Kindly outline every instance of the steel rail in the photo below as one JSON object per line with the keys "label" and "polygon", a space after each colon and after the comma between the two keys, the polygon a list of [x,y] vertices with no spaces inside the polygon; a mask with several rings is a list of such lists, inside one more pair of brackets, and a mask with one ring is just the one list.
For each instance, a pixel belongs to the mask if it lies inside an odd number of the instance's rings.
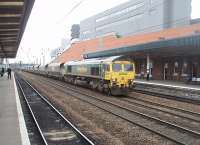
{"label": "steel rail", "polygon": [[[24,79],[22,80],[29,85],[34,92],[36,92],[44,102],[54,110],[65,122],[70,125],[70,126],[76,133],[77,134],[82,138],[90,145],[94,145],[94,143],[89,139],[79,130],[67,119],[62,115],[63,114],[59,112],[47,99],[43,96],[28,82]],[[39,125],[30,106],[27,99],[25,94],[19,81],[17,79],[17,81],[19,85],[21,90],[22,90],[24,98],[25,98],[26,102],[29,107],[29,109],[31,113],[31,115],[32,115],[37,126],[41,136],[42,136],[43,139],[45,143],[45,145],[49,145],[48,144],[45,138]]]}
{"label": "steel rail", "polygon": [[26,103],[26,105],[27,105],[32,117],[33,117],[33,119],[36,125],[41,137],[42,137],[42,139],[45,145],[49,145],[48,144],[45,138],[39,125],[32,110],[29,104],[25,94],[19,81],[19,80],[16,79],[15,74],[14,76],[15,78],[19,87],[21,92],[22,92],[23,97]]}
{"label": "steel rail", "polygon": [[[154,102],[145,100],[131,96],[130,95],[127,97],[134,98],[134,100],[138,100],[138,101],[147,103],[153,105],[159,106],[165,108],[171,109],[172,111],[172,109],[177,111],[189,114],[199,116],[200,118],[200,113],[199,112],[189,111],[191,110],[186,110],[182,108],[175,107],[169,106],[159,103],[155,102],[157,103]],[[142,94],[141,92],[140,94]]]}
{"label": "steel rail", "polygon": [[98,98],[92,96],[87,94],[88,93],[83,93],[83,91],[79,91],[76,89],[75,89],[68,87],[62,85],[48,80],[44,80],[52,83],[49,83],[47,84],[58,89],[55,85],[59,86],[63,88],[65,88],[65,90],[62,90],[62,91],[71,95],[77,98],[78,99],[93,105],[103,110],[115,115],[128,121],[132,123],[142,127],[157,134],[175,142],[185,145],[186,144],[180,141],[177,141],[177,140],[170,137],[165,134],[164,134],[152,129],[153,128],[146,127],[140,124],[134,122],[130,120],[112,112],[107,110],[104,108],[100,107],[95,104],[85,100],[80,97],[76,97],[78,96],[72,94],[72,93],[67,92],[66,88],[77,93],[84,95],[97,100],[113,105],[119,107],[123,109],[137,114],[142,116],[159,122],[165,125],[167,125],[174,128],[177,128],[177,130],[181,130],[185,132],[187,132],[191,134],[196,136],[200,136],[200,132],[197,132],[180,126],[172,123],[167,122],[149,115],[124,107],[114,103],[110,102],[109,101]]}
{"label": "steel rail", "polygon": [[185,98],[178,96],[175,97],[175,96],[168,94],[164,94],[156,92],[152,92],[145,90],[137,89],[133,89],[133,91],[139,93],[143,94],[150,95],[158,97],[161,97],[173,100],[177,100],[182,102],[191,103],[198,105],[200,105],[200,101],[195,99],[191,99]]}
{"label": "steel rail", "polygon": [[[133,105],[141,107],[148,108],[154,110],[160,111],[165,113],[170,114],[174,116],[180,117],[185,119],[200,123],[200,115],[198,119],[194,118],[192,118],[182,115],[172,112],[164,110],[160,108],[155,108],[157,107],[161,107],[161,106],[156,104],[156,102],[154,106],[148,106],[141,103],[142,102],[141,100],[139,104],[139,102],[135,102],[134,100],[130,100],[127,98],[121,98],[123,99],[119,99],[125,102],[129,102],[132,106]],[[171,107],[162,107],[165,108],[169,109],[174,111],[172,107],[172,109],[169,108]],[[187,113],[180,111],[185,114]],[[177,110],[176,111],[177,113]]]}

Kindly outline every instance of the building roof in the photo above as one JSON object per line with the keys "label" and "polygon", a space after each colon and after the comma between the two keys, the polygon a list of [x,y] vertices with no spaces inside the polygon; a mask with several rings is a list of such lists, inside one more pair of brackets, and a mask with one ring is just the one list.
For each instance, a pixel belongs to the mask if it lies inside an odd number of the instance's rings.
{"label": "building roof", "polygon": [[31,11],[34,3],[34,0],[0,0],[0,58],[14,58],[16,55],[22,36],[25,29],[26,24]]}
{"label": "building roof", "polygon": [[[138,52],[136,53],[135,53],[135,57],[139,52],[148,53],[152,53],[159,52],[160,56],[172,56],[172,51],[175,55],[179,54],[177,55],[191,54],[200,54],[200,50],[198,51],[194,51],[199,48],[200,48],[200,35],[192,35],[190,36],[184,37],[166,40],[163,40],[141,44],[131,46],[116,48],[111,49],[97,52],[89,53],[84,55],[84,58],[93,58],[104,57],[120,55],[130,55],[130,53],[131,53]],[[176,48],[180,48],[183,49],[179,52],[180,51]],[[174,50],[177,50],[177,52],[174,52]],[[166,52],[163,54],[161,53]],[[185,51],[188,50],[188,52]],[[167,53],[169,54],[164,54]]]}
{"label": "building roof", "polygon": [[[143,45],[146,49],[150,46],[162,45],[166,43],[171,43],[179,40],[178,38],[188,37],[192,36],[196,36],[199,34],[200,30],[200,24],[192,24],[194,25],[183,26],[185,27],[173,28],[164,30],[156,32],[142,34],[124,37],[120,38],[116,37],[113,35],[103,37],[90,40],[83,41],[73,45],[62,54],[53,61],[53,62],[57,62],[64,63],[68,61],[76,60],[80,60],[84,58],[81,56],[85,55],[87,58],[94,57],[95,54],[97,58],[97,52],[99,57],[102,52],[103,50],[103,53],[108,53],[106,52],[113,53],[111,52],[117,53],[115,52],[122,49],[117,49],[120,48],[127,48],[126,50],[131,48],[134,46],[135,51],[140,51],[141,47],[139,46]],[[184,42],[190,40],[190,38],[186,39],[184,39]],[[172,42],[173,38],[178,40],[173,41]],[[167,40],[171,40],[171,41],[168,42]],[[168,46],[172,45],[173,44],[169,44]],[[136,48],[137,45],[137,50]],[[120,51],[121,52],[124,50]],[[117,54],[120,55],[122,54]]]}

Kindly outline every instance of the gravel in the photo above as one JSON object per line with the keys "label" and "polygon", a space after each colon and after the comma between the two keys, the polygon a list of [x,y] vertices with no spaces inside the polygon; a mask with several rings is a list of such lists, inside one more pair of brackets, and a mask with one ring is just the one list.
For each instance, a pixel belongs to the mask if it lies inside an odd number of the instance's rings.
{"label": "gravel", "polygon": [[31,74],[23,73],[23,74],[41,93],[47,97],[58,106],[65,112],[65,116],[75,124],[81,131],[92,139],[96,144],[109,145],[162,145],[174,145],[176,144],[166,139],[151,132],[117,117],[96,107],[85,102],[79,100],[68,94],[61,92],[50,86],[48,86],[39,81],[39,77]]}
{"label": "gravel", "polygon": [[149,101],[162,104],[165,105],[167,104],[167,106],[172,107],[176,107],[191,111],[195,112],[199,112],[200,114],[200,105],[196,105],[191,103],[184,102],[168,99],[159,97],[148,95],[135,92],[133,92],[130,94],[130,98],[131,96],[137,98],[139,98],[140,99]]}

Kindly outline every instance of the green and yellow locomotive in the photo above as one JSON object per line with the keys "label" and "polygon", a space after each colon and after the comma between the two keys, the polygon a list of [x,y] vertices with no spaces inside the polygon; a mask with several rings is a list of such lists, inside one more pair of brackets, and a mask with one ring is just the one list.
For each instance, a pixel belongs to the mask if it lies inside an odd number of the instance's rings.
{"label": "green and yellow locomotive", "polygon": [[88,59],[80,61],[75,61],[69,62],[64,64],[65,74],[64,72],[64,77],[65,81],[70,82],[77,85],[86,85],[94,89],[96,89],[102,92],[105,92],[110,93],[113,95],[119,95],[126,94],[130,88],[132,88],[135,75],[134,63],[130,61],[126,60],[119,56],[112,56],[114,57],[102,58]]}

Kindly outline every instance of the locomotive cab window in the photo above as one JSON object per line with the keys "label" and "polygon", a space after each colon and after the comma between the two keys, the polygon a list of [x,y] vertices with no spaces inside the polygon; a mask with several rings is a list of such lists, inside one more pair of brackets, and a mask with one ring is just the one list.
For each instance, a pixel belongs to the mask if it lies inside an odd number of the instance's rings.
{"label": "locomotive cab window", "polygon": [[124,71],[133,71],[133,64],[124,64]]}
{"label": "locomotive cab window", "polygon": [[115,63],[117,64],[112,64],[112,70],[116,72],[122,71],[122,66],[123,65],[119,64]]}
{"label": "locomotive cab window", "polygon": [[67,66],[67,72],[71,73],[72,71],[72,66]]}
{"label": "locomotive cab window", "polygon": [[102,65],[104,66],[104,71],[105,71],[109,72],[110,70],[110,66],[107,64]]}

